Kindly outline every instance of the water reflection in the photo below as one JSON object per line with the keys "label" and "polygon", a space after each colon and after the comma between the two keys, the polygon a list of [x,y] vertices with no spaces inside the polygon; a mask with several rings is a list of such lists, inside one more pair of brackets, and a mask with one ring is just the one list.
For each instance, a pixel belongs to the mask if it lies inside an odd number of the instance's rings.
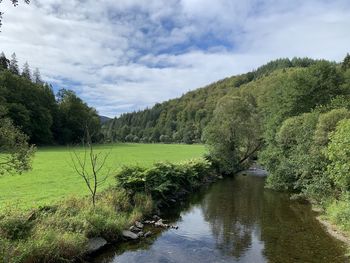
{"label": "water reflection", "polygon": [[175,213],[175,220],[180,229],[160,232],[144,242],[127,244],[114,248],[97,258],[95,262],[237,262],[241,263],[260,262],[286,263],[293,262],[335,262],[347,262],[343,256],[345,251],[341,243],[329,236],[315,219],[309,207],[289,200],[287,195],[274,192],[264,189],[264,179],[260,177],[246,176],[241,175],[233,179],[224,180],[213,185],[203,194],[198,194],[183,208],[181,213]]}

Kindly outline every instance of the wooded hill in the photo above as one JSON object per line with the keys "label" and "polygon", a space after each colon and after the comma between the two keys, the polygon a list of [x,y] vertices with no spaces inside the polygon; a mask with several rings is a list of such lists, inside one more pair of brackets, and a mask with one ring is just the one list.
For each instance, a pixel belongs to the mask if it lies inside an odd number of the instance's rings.
{"label": "wooded hill", "polygon": [[157,103],[154,107],[139,111],[125,114],[108,122],[103,125],[103,133],[106,141],[137,142],[163,142],[167,143],[174,142],[188,144],[202,142],[202,137],[203,131],[211,119],[215,108],[219,99],[245,85],[249,83],[258,83],[262,81],[268,81],[269,75],[278,70],[285,69],[285,77],[291,68],[304,68],[317,63],[317,60],[306,58],[295,58],[291,59],[285,58],[272,61],[251,72],[245,74],[229,77],[193,91],[188,92],[179,98],[170,100],[162,103]]}
{"label": "wooded hill", "polygon": [[17,59],[15,54],[12,55],[11,59],[7,59],[4,53],[0,53],[0,121],[5,118],[11,120],[14,124],[18,128],[29,137],[31,143],[40,145],[57,144],[66,144],[79,142],[84,134],[84,131],[87,125],[92,133],[98,136],[100,129],[100,120],[95,109],[90,107],[85,103],[71,90],[62,89],[56,94],[54,94],[52,87],[41,80],[40,73],[37,68],[32,75],[29,64],[25,63],[22,70],[19,69]]}

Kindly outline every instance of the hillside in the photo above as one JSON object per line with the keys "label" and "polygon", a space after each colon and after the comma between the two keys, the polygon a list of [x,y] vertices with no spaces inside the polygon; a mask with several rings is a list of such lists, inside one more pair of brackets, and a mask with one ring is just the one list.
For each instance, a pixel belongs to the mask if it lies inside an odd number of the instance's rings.
{"label": "hillside", "polygon": [[104,124],[103,129],[104,136],[106,141],[137,142],[165,142],[196,143],[201,142],[203,130],[211,119],[218,100],[228,94],[249,83],[256,83],[267,78],[273,71],[284,69],[288,71],[293,68],[304,68],[316,63],[318,61],[307,58],[297,58],[291,59],[285,58],[272,61],[251,72],[245,74],[229,77],[211,84],[205,87],[191,91],[178,98],[157,104],[151,108],[136,112],[124,114]]}
{"label": "hillside", "polygon": [[87,124],[95,134],[99,134],[100,126],[100,120],[95,109],[89,106],[84,102],[71,90],[61,89],[55,94],[51,85],[44,83],[41,79],[39,70],[37,69],[32,73],[28,63],[24,63],[23,70],[19,69],[17,59],[15,54],[11,55],[11,60],[7,58],[4,53],[0,53],[0,122],[4,119],[8,119],[26,135],[31,143],[39,145],[70,144],[80,142]]}

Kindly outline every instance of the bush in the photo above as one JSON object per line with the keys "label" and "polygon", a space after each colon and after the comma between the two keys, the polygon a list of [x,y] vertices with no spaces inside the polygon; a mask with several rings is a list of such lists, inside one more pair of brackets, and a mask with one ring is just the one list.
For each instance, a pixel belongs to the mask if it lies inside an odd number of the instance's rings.
{"label": "bush", "polygon": [[338,188],[343,191],[350,191],[350,150],[349,146],[350,140],[350,120],[346,119],[339,122],[337,126],[336,131],[331,134],[330,138],[330,142],[326,151],[326,155],[330,161],[330,163],[327,168],[330,177]]}
{"label": "bush", "polygon": [[191,161],[177,164],[167,163],[156,163],[150,168],[146,168],[137,166],[129,167],[124,167],[116,176],[118,185],[125,189],[134,195],[138,193],[145,193],[151,195],[154,200],[164,200],[169,196],[177,192],[181,189],[192,189],[198,187],[203,181],[206,178],[212,173],[211,166],[209,162],[205,160],[193,160]]}
{"label": "bush", "polygon": [[347,194],[342,196],[340,200],[334,200],[327,205],[325,210],[326,214],[326,218],[328,219],[335,224],[341,227],[343,230],[350,231],[350,198],[349,194]]}

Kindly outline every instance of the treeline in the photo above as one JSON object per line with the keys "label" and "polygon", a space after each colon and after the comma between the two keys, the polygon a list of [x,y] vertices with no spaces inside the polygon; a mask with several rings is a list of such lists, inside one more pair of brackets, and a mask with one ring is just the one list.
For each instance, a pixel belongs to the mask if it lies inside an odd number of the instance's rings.
{"label": "treeline", "polygon": [[103,133],[106,141],[134,142],[157,142],[170,143],[172,142],[189,144],[203,142],[202,134],[204,129],[212,118],[218,100],[242,85],[266,76],[279,69],[283,69],[299,67],[307,67],[318,62],[308,58],[296,58],[290,59],[286,58],[273,61],[251,72],[237,76],[227,78],[202,88],[187,93],[180,98],[170,100],[161,104],[157,104],[152,108],[136,112],[124,114],[110,121],[103,126]]}
{"label": "treeline", "polygon": [[0,103],[2,111],[1,117],[11,120],[23,133],[29,136],[30,142],[38,145],[57,144],[66,144],[79,142],[83,135],[86,125],[95,136],[94,140],[100,140],[100,119],[95,109],[90,107],[85,103],[71,90],[62,89],[55,95],[52,88],[49,84],[42,82],[39,70],[35,69],[32,75],[28,62],[25,63],[22,70],[19,69],[18,62],[14,52],[9,60],[2,52],[0,58]]}
{"label": "treeline", "polygon": [[204,138],[209,146],[210,157],[220,170],[225,173],[233,173],[249,164],[250,160],[256,159],[268,170],[267,187],[277,190],[292,192],[295,198],[306,198],[321,206],[330,220],[350,231],[350,54],[343,61],[339,64],[326,61],[319,61],[305,68],[280,69],[268,75],[241,86],[241,88],[233,91],[219,101],[212,119],[205,130]]}

